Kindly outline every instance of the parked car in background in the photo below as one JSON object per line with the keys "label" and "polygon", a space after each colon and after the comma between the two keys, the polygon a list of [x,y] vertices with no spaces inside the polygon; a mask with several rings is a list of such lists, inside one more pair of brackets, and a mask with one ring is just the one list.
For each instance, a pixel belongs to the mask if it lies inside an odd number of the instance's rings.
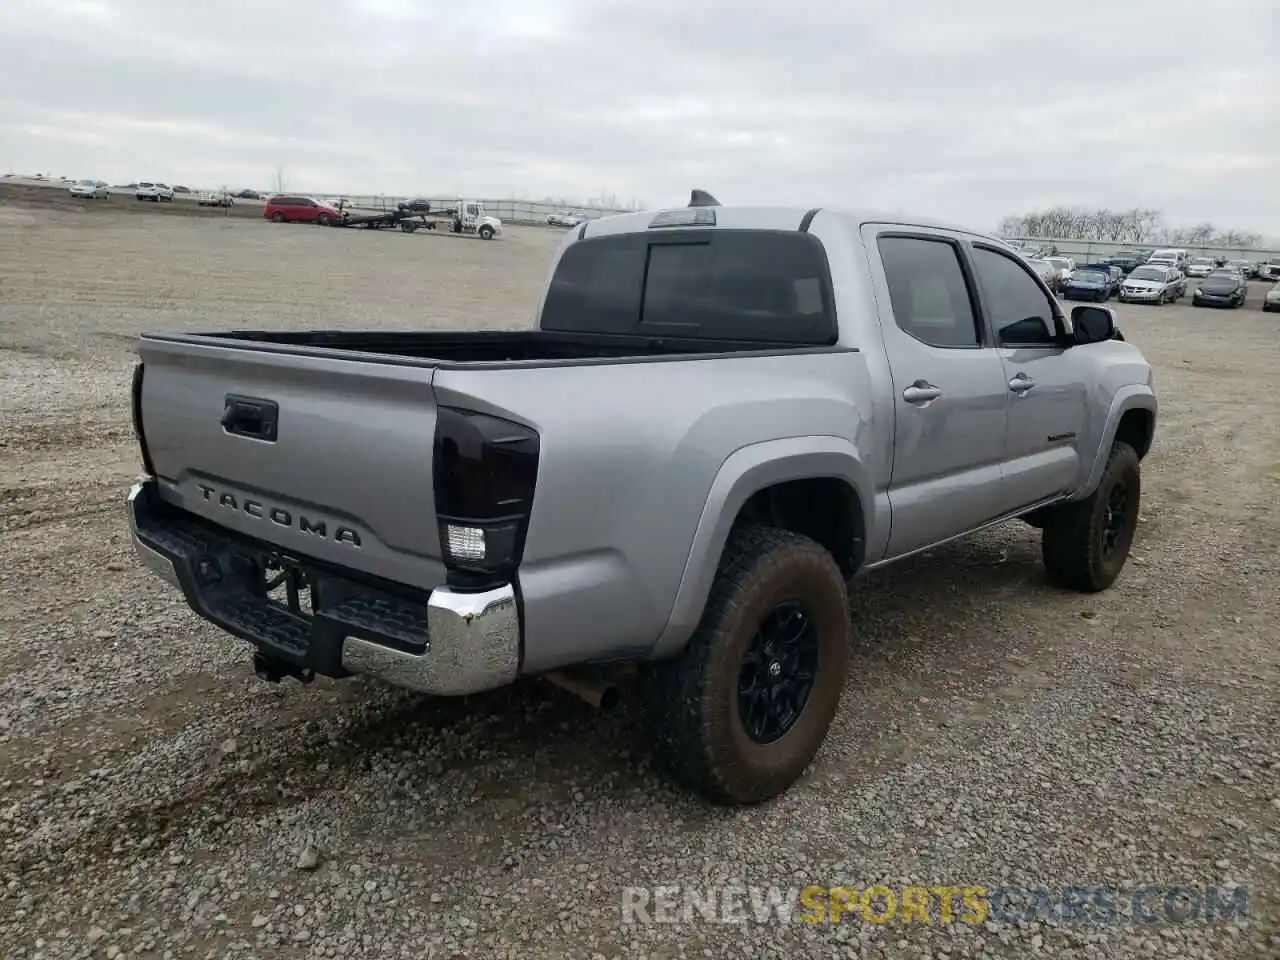
{"label": "parked car in background", "polygon": [[1092,300],[1105,303],[1115,292],[1115,285],[1111,272],[1110,265],[1090,264],[1078,268],[1062,282],[1063,298],[1070,300]]}
{"label": "parked car in background", "polygon": [[581,224],[584,218],[578,214],[562,211],[546,215],[546,222],[548,226],[555,226],[572,228]]}
{"label": "parked car in background", "polygon": [[1158,305],[1178,299],[1177,279],[1181,275],[1169,266],[1148,263],[1137,268],[1125,278],[1119,292],[1120,302],[1152,303]]}
{"label": "parked car in background", "polygon": [[1227,266],[1233,267],[1239,270],[1247,280],[1257,277],[1258,273],[1258,265],[1251,261],[1244,259],[1232,259],[1227,261]]}
{"label": "parked car in background", "polygon": [[1180,271],[1184,271],[1189,259],[1188,251],[1183,248],[1165,248],[1154,251],[1147,259],[1148,263],[1157,262],[1170,264]]}
{"label": "parked car in background", "polygon": [[140,201],[163,202],[172,202],[174,195],[173,188],[162,183],[145,181],[139,181],[135,188],[136,199]]}
{"label": "parked car in background", "polygon": [[201,206],[224,207],[229,207],[233,205],[234,201],[232,195],[226,191],[207,191],[199,194],[197,203]]}
{"label": "parked car in background", "polygon": [[263,217],[276,223],[294,222],[313,223],[323,226],[340,223],[345,216],[337,207],[310,197],[290,195],[269,196],[264,206]]}
{"label": "parked car in background", "polygon": [[1273,287],[1265,294],[1262,308],[1264,312],[1280,311],[1280,281],[1277,281]]}
{"label": "parked car in background", "polygon": [[1232,269],[1216,270],[1201,281],[1193,295],[1193,306],[1221,306],[1237,308],[1243,305],[1247,297],[1247,280],[1241,271]]}
{"label": "parked car in background", "polygon": [[1046,260],[1040,259],[1026,259],[1026,262],[1051,290],[1057,290],[1058,269]]}
{"label": "parked car in background", "polygon": [[1061,291],[1066,280],[1076,268],[1075,260],[1069,257],[1048,256],[1043,258],[1057,270],[1057,275],[1053,289],[1058,292]]}
{"label": "parked car in background", "polygon": [[1058,255],[1058,251],[1056,245],[1050,243],[1030,242],[1024,241],[1022,246],[1018,248],[1018,252],[1025,257],[1031,259],[1044,259]]}
{"label": "parked car in background", "polygon": [[1103,261],[1120,268],[1124,275],[1127,275],[1146,261],[1147,253],[1132,251],[1121,251],[1108,257]]}
{"label": "parked car in background", "polygon": [[71,197],[76,198],[99,199],[106,199],[110,196],[108,186],[104,181],[85,180],[73,181],[67,188]]}
{"label": "parked car in background", "polygon": [[1185,273],[1188,277],[1195,278],[1202,278],[1207,276],[1215,269],[1216,263],[1214,259],[1209,257],[1196,257],[1189,260]]}

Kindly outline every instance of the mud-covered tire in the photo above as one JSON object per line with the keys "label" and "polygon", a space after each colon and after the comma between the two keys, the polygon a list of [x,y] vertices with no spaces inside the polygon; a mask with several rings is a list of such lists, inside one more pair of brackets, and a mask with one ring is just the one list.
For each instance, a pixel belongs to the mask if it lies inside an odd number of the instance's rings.
{"label": "mud-covered tire", "polygon": [[[678,782],[718,804],[748,804],[763,802],[785,791],[803,774],[823,743],[838,706],[847,671],[850,631],[845,577],[830,553],[808,538],[774,527],[752,526],[736,530],[728,541],[702,619],[686,649],[676,658],[652,664],[645,682],[646,710],[659,766]],[[789,727],[770,743],[753,739],[742,717],[740,686],[748,653],[768,615],[788,604],[800,604],[812,633],[812,686]]]}
{"label": "mud-covered tire", "polygon": [[[1053,508],[1047,515],[1043,528],[1042,557],[1050,578],[1059,585],[1082,592],[1099,592],[1111,586],[1123,568],[1135,535],[1141,499],[1141,479],[1139,459],[1135,450],[1127,443],[1116,441],[1111,450],[1098,487],[1088,498]],[[1117,506],[1124,510],[1119,523],[1113,527],[1109,520]]]}

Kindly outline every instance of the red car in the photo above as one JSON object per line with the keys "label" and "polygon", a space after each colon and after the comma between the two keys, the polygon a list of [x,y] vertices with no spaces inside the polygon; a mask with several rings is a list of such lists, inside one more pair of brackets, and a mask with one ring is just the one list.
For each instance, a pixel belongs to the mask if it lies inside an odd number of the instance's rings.
{"label": "red car", "polygon": [[324,226],[341,222],[344,216],[337,208],[326,203],[308,197],[289,195],[269,197],[264,206],[264,218],[279,223],[292,221],[314,223]]}

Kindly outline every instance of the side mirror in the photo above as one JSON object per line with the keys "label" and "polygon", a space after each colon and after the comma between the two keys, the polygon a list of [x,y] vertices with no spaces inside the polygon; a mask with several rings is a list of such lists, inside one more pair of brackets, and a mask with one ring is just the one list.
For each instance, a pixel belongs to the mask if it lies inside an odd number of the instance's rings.
{"label": "side mirror", "polygon": [[1080,305],[1073,308],[1071,315],[1074,342],[1079,345],[1101,342],[1113,338],[1117,331],[1116,315],[1109,307],[1084,305]]}

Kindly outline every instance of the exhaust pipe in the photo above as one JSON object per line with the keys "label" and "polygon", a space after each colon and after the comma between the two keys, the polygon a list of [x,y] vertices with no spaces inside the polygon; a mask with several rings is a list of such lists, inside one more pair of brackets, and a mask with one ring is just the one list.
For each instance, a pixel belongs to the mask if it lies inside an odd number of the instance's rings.
{"label": "exhaust pipe", "polygon": [[619,698],[617,685],[608,680],[579,673],[570,673],[562,671],[553,671],[542,675],[546,681],[578,697],[587,703],[599,709],[610,709],[615,706]]}

